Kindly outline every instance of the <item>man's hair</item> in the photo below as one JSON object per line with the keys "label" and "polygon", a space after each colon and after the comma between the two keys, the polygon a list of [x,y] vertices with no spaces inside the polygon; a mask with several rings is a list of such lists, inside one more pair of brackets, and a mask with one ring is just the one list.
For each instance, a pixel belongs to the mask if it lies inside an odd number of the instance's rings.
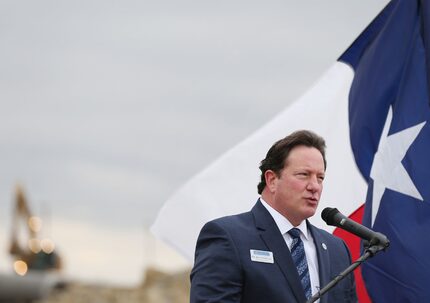
{"label": "man's hair", "polygon": [[266,186],[265,175],[266,170],[272,170],[279,177],[281,171],[284,167],[289,154],[294,147],[301,146],[313,147],[320,151],[323,157],[325,170],[327,166],[325,155],[325,140],[321,137],[313,132],[306,130],[299,130],[274,143],[267,153],[266,157],[261,161],[259,169],[261,170],[261,179],[258,185],[258,192],[260,195]]}

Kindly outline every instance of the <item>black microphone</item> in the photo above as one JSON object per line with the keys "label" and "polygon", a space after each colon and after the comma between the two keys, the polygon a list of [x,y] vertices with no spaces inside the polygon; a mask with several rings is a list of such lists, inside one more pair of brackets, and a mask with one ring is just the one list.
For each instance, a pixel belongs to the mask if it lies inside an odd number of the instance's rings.
{"label": "black microphone", "polygon": [[380,245],[384,247],[384,248],[388,247],[390,243],[387,237],[381,233],[372,230],[350,219],[339,212],[337,208],[333,208],[327,207],[322,212],[321,216],[324,221],[329,225],[338,227],[358,236],[359,237],[368,241],[369,241],[370,246],[376,245]]}

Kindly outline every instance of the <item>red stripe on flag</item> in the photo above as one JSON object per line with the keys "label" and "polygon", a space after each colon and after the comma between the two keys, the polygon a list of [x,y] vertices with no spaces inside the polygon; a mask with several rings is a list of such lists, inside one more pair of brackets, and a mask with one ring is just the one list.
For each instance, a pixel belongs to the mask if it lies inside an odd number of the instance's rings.
{"label": "red stripe on flag", "polygon": [[[351,254],[352,260],[357,260],[360,256],[360,238],[350,233],[339,228],[336,228],[333,233],[335,235],[343,239],[349,248]],[[355,279],[358,298],[360,303],[370,303],[372,302],[368,295],[362,276],[361,271],[361,267],[358,267],[354,272]],[[364,204],[363,204],[348,217],[361,225],[364,212]]]}

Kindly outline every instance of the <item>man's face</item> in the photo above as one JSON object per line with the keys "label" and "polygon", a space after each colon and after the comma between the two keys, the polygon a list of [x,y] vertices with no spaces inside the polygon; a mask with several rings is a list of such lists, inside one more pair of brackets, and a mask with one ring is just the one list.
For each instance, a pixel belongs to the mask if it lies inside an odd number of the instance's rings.
{"label": "man's face", "polygon": [[297,146],[291,150],[283,168],[280,173],[279,177],[273,174],[273,177],[269,185],[269,189],[273,196],[273,207],[290,221],[295,226],[299,225],[302,221],[314,215],[318,205],[322,191],[325,172],[324,161],[322,155],[319,150],[313,147],[301,146]]}

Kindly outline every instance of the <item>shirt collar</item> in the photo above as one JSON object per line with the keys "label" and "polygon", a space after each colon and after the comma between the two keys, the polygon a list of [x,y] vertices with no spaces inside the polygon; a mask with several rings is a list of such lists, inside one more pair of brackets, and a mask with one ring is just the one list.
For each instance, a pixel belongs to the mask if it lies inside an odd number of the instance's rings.
{"label": "shirt collar", "polygon": [[[286,233],[291,229],[295,227],[290,222],[290,221],[281,214],[276,210],[269,205],[261,196],[260,200],[265,208],[266,208],[274,220],[276,224],[282,235]],[[306,239],[308,239],[308,230],[306,220],[303,220],[300,225],[296,226],[299,229]]]}

